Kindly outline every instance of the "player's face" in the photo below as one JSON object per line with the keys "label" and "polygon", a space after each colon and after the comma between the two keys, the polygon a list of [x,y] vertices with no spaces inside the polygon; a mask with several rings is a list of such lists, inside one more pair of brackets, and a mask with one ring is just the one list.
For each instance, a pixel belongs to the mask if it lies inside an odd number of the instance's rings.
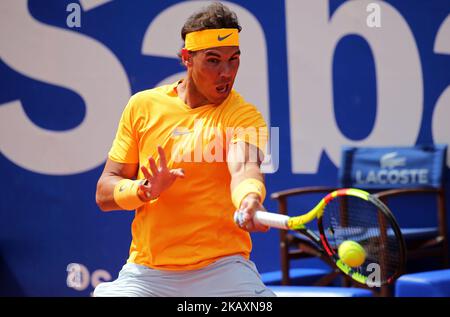
{"label": "player's face", "polygon": [[197,92],[206,99],[210,103],[219,105],[227,98],[231,91],[236,77],[240,62],[240,51],[238,46],[227,46],[225,47],[218,47],[197,51],[192,57],[192,61],[191,76],[196,87]]}

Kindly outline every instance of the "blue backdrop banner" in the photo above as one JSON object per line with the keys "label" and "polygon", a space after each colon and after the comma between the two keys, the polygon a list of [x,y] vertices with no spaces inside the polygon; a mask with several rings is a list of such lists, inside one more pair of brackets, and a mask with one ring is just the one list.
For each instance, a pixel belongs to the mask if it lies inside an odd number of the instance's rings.
{"label": "blue backdrop banner", "polygon": [[[125,211],[101,212],[95,202],[96,185],[112,143],[120,116],[131,94],[182,78],[186,72],[177,55],[183,45],[180,30],[188,16],[211,1],[147,0],[0,0],[0,295],[35,296],[89,296],[98,283],[115,279],[128,256],[134,213]],[[268,194],[264,206],[274,213],[278,206],[269,193],[294,187],[320,185],[337,186],[342,146],[361,147],[381,146],[409,147],[418,144],[450,144],[450,0],[351,0],[237,0],[223,2],[236,12],[243,29],[240,35],[241,62],[234,88],[259,109],[272,130],[272,152],[264,167]],[[253,259],[262,273],[280,269],[278,230],[266,232],[253,234]],[[377,170],[381,163],[386,170],[409,163],[409,157],[399,149],[376,158]],[[305,201],[292,201],[290,207],[300,213],[315,206],[316,197]],[[321,266],[320,261],[299,261],[296,266]],[[406,219],[427,222],[426,215],[412,214]],[[368,184],[371,179],[367,174],[359,174],[360,179]],[[444,166],[447,173],[450,163],[448,154]],[[414,179],[422,180],[420,172]]]}

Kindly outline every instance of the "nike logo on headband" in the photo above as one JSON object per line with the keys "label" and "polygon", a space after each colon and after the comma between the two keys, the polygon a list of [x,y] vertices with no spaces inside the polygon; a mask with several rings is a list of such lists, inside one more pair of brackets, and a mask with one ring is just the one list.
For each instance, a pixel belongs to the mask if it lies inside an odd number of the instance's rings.
{"label": "nike logo on headband", "polygon": [[219,34],[217,38],[219,40],[217,41],[222,41],[226,39],[227,38],[233,34],[231,33],[227,35],[223,37],[222,38]]}

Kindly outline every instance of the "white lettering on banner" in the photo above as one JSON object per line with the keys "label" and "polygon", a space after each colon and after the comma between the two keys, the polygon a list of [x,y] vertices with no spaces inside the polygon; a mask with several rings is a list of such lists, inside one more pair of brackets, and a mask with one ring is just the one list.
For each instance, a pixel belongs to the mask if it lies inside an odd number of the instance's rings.
{"label": "white lettering on banner", "polygon": [[66,8],[66,11],[71,13],[67,16],[66,21],[66,25],[71,28],[77,27],[81,27],[81,8],[79,4],[77,3],[69,3]]}
{"label": "white lettering on banner", "polygon": [[[432,122],[432,131],[434,142],[439,143],[448,144],[449,146],[447,150],[447,165],[450,169],[450,133],[449,129],[450,109],[450,86],[448,86],[438,99],[434,110]],[[441,25],[436,36],[434,47],[434,52],[440,54],[450,55],[450,14]]]}
{"label": "white lettering on banner", "polygon": [[[261,25],[253,14],[246,9],[239,5],[234,3],[223,1],[223,3],[236,13],[239,18],[240,24],[245,25],[245,32],[240,33],[240,47],[242,52],[240,68],[235,84],[236,90],[240,92],[245,98],[249,102],[255,105],[259,110],[265,119],[268,125],[270,125],[267,47],[264,31]],[[162,11],[152,22],[147,29],[144,37],[142,47],[142,54],[147,55],[178,59],[176,54],[181,48],[183,44],[180,35],[180,25],[172,21],[184,21],[193,13],[211,2],[207,1],[188,1],[175,4]],[[276,149],[272,149],[272,154],[266,156],[261,168],[264,173],[275,173],[278,169],[278,153],[273,152]],[[173,74],[163,80],[156,85],[171,83],[185,76],[185,72]]]}
{"label": "white lettering on banner", "polygon": [[99,283],[110,281],[112,278],[110,273],[106,270],[100,269],[93,271],[91,275],[89,271],[85,264],[77,263],[69,263],[66,268],[67,274],[66,283],[67,287],[72,288],[78,291],[83,291],[87,289],[90,284],[94,289]]}
{"label": "white lettering on banner", "polygon": [[95,289],[98,284],[109,281],[112,279],[111,275],[108,271],[101,269],[99,269],[92,272],[91,277],[91,286]]}
{"label": "white lettering on banner", "polygon": [[[349,1],[342,3],[330,18],[328,1],[304,0],[286,0],[286,17],[291,139],[293,173],[316,173],[321,155],[325,152],[336,165],[340,165],[340,149],[343,144],[356,146],[409,145],[415,144],[420,128],[423,104],[423,81],[420,61],[414,37],[405,20],[393,6],[383,1]],[[19,99],[0,105],[0,150],[3,155],[17,165],[35,172],[52,175],[69,175],[87,171],[103,163],[112,141],[120,115],[131,93],[127,76],[117,57],[100,42],[83,34],[45,24],[33,18],[28,9],[26,0],[2,0],[0,4],[0,42],[9,44],[0,46],[0,58],[4,63],[17,72],[32,79],[72,90],[82,98],[86,107],[86,117],[76,128],[65,131],[48,130],[38,126],[28,118]],[[331,72],[335,47],[343,36],[357,34],[367,41],[374,57],[376,74],[377,100],[376,118],[371,132],[365,139],[357,141],[346,138],[337,125],[334,114]],[[254,15],[239,5],[226,2],[238,15],[245,28],[241,35],[241,45],[244,52],[236,86],[248,101],[256,105],[270,125],[267,48],[264,30]],[[205,5],[208,1],[190,1],[175,4],[160,13],[149,26],[143,40],[142,54],[176,58],[176,53],[183,44],[172,39],[179,38],[179,27],[173,20],[182,21],[194,10]],[[450,144],[450,134],[447,120],[450,116],[450,85],[437,100],[432,119],[433,142]],[[434,53],[450,55],[450,16],[440,26],[434,45]],[[367,28],[367,9],[374,3],[383,14],[383,28]],[[92,10],[112,0],[79,0],[84,11]],[[278,170],[278,157],[263,163],[263,172],[270,173]],[[185,73],[176,73],[164,79],[160,83],[173,82]],[[450,151],[447,156],[447,164],[450,168]],[[35,100],[37,106],[43,100]]]}
{"label": "white lettering on banner", "polygon": [[379,184],[383,185],[390,184],[412,184],[425,185],[429,183],[429,169],[406,169],[392,170],[382,169],[377,171],[372,170],[367,172],[367,174],[360,170],[355,171],[355,178],[356,184],[362,185],[373,184]]}
{"label": "white lettering on banner", "polygon": [[[86,110],[85,118],[76,128],[65,131],[55,131],[41,128],[33,123],[26,115],[19,99],[0,106],[0,151],[12,162],[26,169],[40,173],[54,175],[64,175],[85,172],[98,166],[104,162],[114,136],[121,113],[131,94],[130,87],[125,70],[112,52],[101,43],[85,35],[43,24],[32,17],[27,9],[27,0],[1,0],[0,5],[0,42],[9,44],[0,46],[0,55],[3,62],[19,73],[38,81],[70,89],[79,94],[85,102]],[[45,101],[39,99],[36,103]]]}
{"label": "white lettering on banner", "polygon": [[[292,165],[293,173],[317,173],[321,154],[325,151],[336,165],[340,166],[340,153],[342,145],[366,146],[399,145],[415,145],[420,128],[423,104],[423,81],[420,60],[414,37],[405,20],[394,7],[384,1],[348,1],[343,3],[329,19],[329,1],[306,0],[302,1],[286,0],[287,42],[290,114]],[[372,131],[364,140],[357,141],[346,138],[338,128],[334,114],[332,70],[334,51],[341,38],[354,33],[365,39],[371,48],[375,63],[377,92],[377,113]],[[372,2],[379,5],[383,13],[383,28],[368,28],[366,24],[366,6]]]}
{"label": "white lettering on banner", "polygon": [[67,273],[66,283],[69,288],[72,288],[79,291],[85,290],[89,285],[90,284],[89,273],[88,269],[83,264],[77,263],[71,263],[69,264],[68,264],[66,269]]}

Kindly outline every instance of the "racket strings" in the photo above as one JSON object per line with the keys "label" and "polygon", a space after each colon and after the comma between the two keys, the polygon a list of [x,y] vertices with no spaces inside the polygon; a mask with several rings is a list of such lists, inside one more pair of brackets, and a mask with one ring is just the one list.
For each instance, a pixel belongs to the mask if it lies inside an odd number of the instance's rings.
{"label": "racket strings", "polygon": [[348,240],[354,241],[361,245],[365,250],[366,256],[364,264],[354,269],[365,276],[379,273],[375,278],[380,279],[382,284],[397,272],[400,265],[400,246],[392,226],[390,220],[375,204],[357,197],[349,196],[341,196],[335,198],[328,203],[322,218],[322,224],[325,236],[332,249],[336,252],[340,244]]}

